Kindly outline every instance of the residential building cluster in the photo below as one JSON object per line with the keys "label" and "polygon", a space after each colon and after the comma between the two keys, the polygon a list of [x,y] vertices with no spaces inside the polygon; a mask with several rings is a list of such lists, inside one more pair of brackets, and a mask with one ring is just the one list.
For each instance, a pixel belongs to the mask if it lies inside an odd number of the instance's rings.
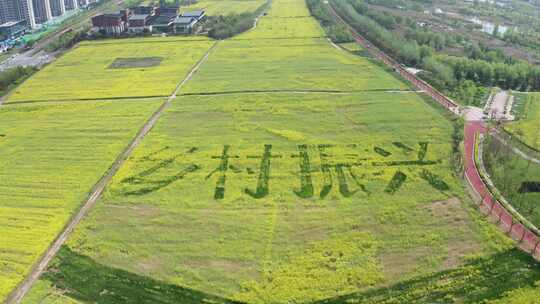
{"label": "residential building cluster", "polygon": [[205,11],[201,10],[181,12],[179,5],[166,5],[162,2],[159,6],[139,6],[123,10],[113,13],[102,14],[92,17],[92,24],[94,29],[108,35],[118,35],[126,33],[161,33],[184,34],[190,34],[194,32],[196,24],[205,18]]}
{"label": "residential building cluster", "polygon": [[7,28],[12,26],[17,27],[24,24],[25,27],[33,29],[37,28],[39,24],[45,23],[55,17],[64,15],[66,11],[88,6],[91,2],[97,2],[97,0],[0,0],[0,23],[2,27]]}

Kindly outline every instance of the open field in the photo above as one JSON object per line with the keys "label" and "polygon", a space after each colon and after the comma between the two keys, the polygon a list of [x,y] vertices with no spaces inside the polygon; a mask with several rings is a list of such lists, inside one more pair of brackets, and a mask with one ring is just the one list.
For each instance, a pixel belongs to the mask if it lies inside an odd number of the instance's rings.
{"label": "open field", "polygon": [[397,90],[408,89],[407,85],[380,66],[376,65],[369,59],[353,55],[345,51],[337,49],[331,46],[326,39],[282,39],[272,40],[261,39],[238,41],[223,41],[216,49],[205,64],[182,92],[187,93],[275,90],[359,91],[368,90]]}
{"label": "open field", "polygon": [[264,4],[266,0],[202,0],[194,4],[181,7],[185,10],[191,10],[204,9],[209,16],[213,16],[233,14],[238,14],[246,12],[253,12],[257,10],[257,8]]}
{"label": "open field", "polygon": [[521,117],[518,121],[506,124],[504,128],[515,135],[525,143],[536,150],[540,150],[540,135],[538,131],[540,130],[540,93],[530,93],[521,97],[526,99],[522,106],[522,113],[517,114]]}
{"label": "open field", "polygon": [[[235,301],[250,303],[483,303],[509,301],[523,297],[535,300],[535,288],[540,285],[540,266],[529,256],[515,248],[507,238],[473,210],[453,165],[459,126],[443,114],[441,109],[416,92],[399,92],[409,86],[370,59],[330,46],[318,24],[307,14],[303,0],[273,0],[270,13],[260,19],[257,28],[229,40],[221,41],[119,170],[93,209],[77,228],[27,297],[24,303],[231,303]],[[93,129],[101,136],[108,136],[110,110],[92,116],[85,109],[73,108],[79,115],[98,119],[104,126]],[[151,61],[160,43],[138,41],[137,45],[145,45],[141,60],[122,60],[124,65]],[[77,180],[82,173],[69,173],[64,168],[48,170]],[[109,104],[133,115],[132,106],[114,102]],[[174,45],[210,44],[204,41],[168,43]],[[151,91],[162,85],[158,74],[152,84]],[[113,40],[92,47],[116,47]],[[108,55],[108,65],[118,58],[130,56]],[[29,105],[7,105],[19,110]],[[115,123],[115,127],[128,128],[128,124]],[[91,125],[94,119],[78,118]],[[138,100],[133,107],[145,104],[145,100]],[[100,156],[110,150],[91,152]],[[153,69],[162,69],[164,59]],[[74,104],[81,107],[92,103]]]}
{"label": "open field", "polygon": [[325,33],[314,18],[308,17],[300,17],[296,18],[292,17],[269,17],[265,18],[262,18],[258,21],[256,30],[250,30],[231,39],[235,40],[258,39],[274,39],[297,38],[313,38],[324,37]]}
{"label": "open field", "polygon": [[[145,43],[142,39],[124,40],[120,43],[105,43],[99,42],[82,44],[72,51],[66,54],[25,82],[9,95],[7,102],[66,100],[161,96],[166,96],[170,95],[180,80],[187,74],[190,69],[212,45],[212,41],[195,41],[188,39],[182,40],[176,37],[169,40],[163,38],[149,41],[152,43]],[[149,57],[161,57],[161,63],[157,66],[145,68],[119,69],[111,69],[110,65],[118,58],[146,58]]]}
{"label": "open field", "polygon": [[[356,94],[251,94],[212,96],[187,96],[178,98],[115,178],[100,202],[74,234],[53,267],[31,294],[30,299],[54,298],[62,303],[72,298],[87,301],[98,299],[112,303],[120,297],[157,301],[155,293],[134,291],[133,286],[173,289],[170,293],[157,293],[163,303],[198,303],[195,296],[218,297],[255,303],[307,303],[389,285],[408,279],[423,278],[426,289],[441,282],[448,273],[456,272],[456,278],[446,289],[458,299],[463,299],[469,283],[467,276],[474,272],[477,280],[488,275],[488,266],[493,260],[519,264],[525,257],[487,239],[473,216],[456,197],[464,195],[450,167],[452,125],[414,94],[368,92]],[[540,278],[540,270],[526,270],[516,284],[526,286],[530,278]],[[474,291],[481,298],[488,298],[487,293],[501,296],[507,286],[495,291]],[[413,292],[426,301],[433,298],[420,287]],[[114,294],[98,295],[105,286],[116,286]],[[481,251],[485,259],[473,259]],[[501,268],[494,272],[503,275]]]}
{"label": "open field", "polygon": [[158,101],[139,102],[59,103],[43,105],[27,105],[5,106],[0,109],[0,178],[0,225],[2,229],[0,236],[0,299],[4,299],[15,286],[28,272],[30,268],[62,229],[68,219],[83,200],[91,188],[104,173],[147,118],[159,105]]}

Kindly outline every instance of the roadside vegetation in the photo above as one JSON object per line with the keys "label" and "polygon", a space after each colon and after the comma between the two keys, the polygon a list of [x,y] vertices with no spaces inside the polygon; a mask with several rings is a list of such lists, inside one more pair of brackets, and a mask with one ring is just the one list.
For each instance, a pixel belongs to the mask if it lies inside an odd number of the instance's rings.
{"label": "roadside vegetation", "polygon": [[531,93],[527,94],[517,95],[515,103],[517,107],[515,114],[517,116],[518,120],[514,122],[510,122],[503,125],[504,129],[511,133],[528,146],[536,151],[540,151],[540,135],[538,132],[540,129],[540,93]]}
{"label": "roadside vegetation", "polygon": [[[424,70],[419,75],[438,89],[446,93],[463,104],[480,105],[487,96],[487,86],[497,86],[505,89],[524,90],[540,90],[540,68],[524,61],[505,56],[501,51],[467,42],[458,34],[442,34],[418,27],[414,20],[394,17],[383,12],[373,11],[369,5],[362,0],[332,0],[334,6],[340,15],[358,31],[380,48],[404,64]],[[465,43],[465,56],[446,55],[437,53],[444,48],[454,47]],[[407,29],[405,31],[397,30],[397,24]]]}
{"label": "roadside vegetation", "polygon": [[18,67],[10,69],[0,72],[0,96],[4,96],[8,92],[20,84],[29,77],[37,71],[37,69],[33,67]]}
{"label": "roadside vegetation", "polygon": [[486,168],[492,179],[496,187],[502,194],[519,213],[533,223],[536,227],[540,227],[540,206],[538,202],[540,199],[540,164],[527,160],[513,152],[510,147],[504,145],[499,141],[489,136],[484,146],[484,160]]}

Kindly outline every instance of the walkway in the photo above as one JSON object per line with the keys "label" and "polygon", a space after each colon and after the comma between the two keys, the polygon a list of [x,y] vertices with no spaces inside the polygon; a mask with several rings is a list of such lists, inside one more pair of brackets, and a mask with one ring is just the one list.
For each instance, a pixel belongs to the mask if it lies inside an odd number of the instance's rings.
{"label": "walkway", "polygon": [[477,143],[478,135],[486,134],[486,127],[484,121],[467,121],[465,127],[464,141],[465,153],[465,177],[477,196],[479,206],[480,210],[488,216],[513,239],[519,242],[520,247],[526,251],[530,252],[537,260],[540,260],[540,238],[521,224],[515,220],[513,216],[496,200],[486,186],[480,174],[475,161],[475,147]]}

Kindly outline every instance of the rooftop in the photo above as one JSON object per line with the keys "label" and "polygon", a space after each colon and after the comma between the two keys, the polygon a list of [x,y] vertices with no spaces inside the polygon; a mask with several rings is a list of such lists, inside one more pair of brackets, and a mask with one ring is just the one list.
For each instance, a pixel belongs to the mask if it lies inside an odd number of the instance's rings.
{"label": "rooftop", "polygon": [[203,15],[204,15],[204,10],[194,10],[196,11],[191,11],[182,13],[181,15],[184,17],[199,17]]}
{"label": "rooftop", "polygon": [[195,19],[191,17],[177,17],[174,21],[175,24],[190,24]]}
{"label": "rooftop", "polygon": [[144,20],[148,18],[150,16],[147,14],[134,14],[129,17],[129,20]]}
{"label": "rooftop", "polygon": [[174,20],[174,16],[165,15],[161,15],[157,17],[152,21],[153,26],[154,25],[163,25],[167,24],[167,25],[173,21]]}

